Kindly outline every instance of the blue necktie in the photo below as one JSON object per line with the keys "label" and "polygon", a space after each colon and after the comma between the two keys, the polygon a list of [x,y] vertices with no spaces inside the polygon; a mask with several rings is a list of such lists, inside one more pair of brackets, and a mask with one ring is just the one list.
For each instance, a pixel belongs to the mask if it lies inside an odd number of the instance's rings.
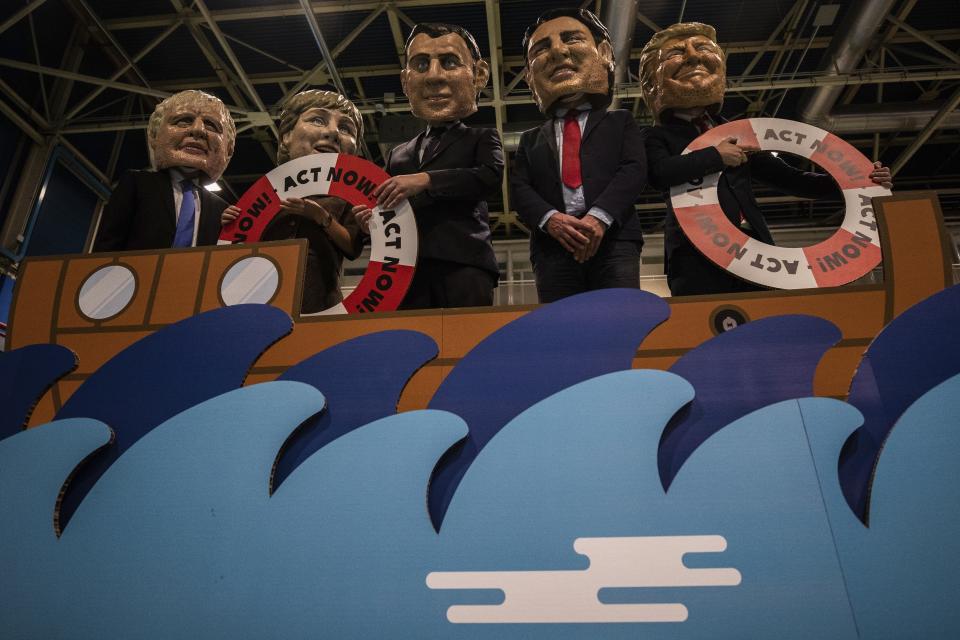
{"label": "blue necktie", "polygon": [[193,243],[195,213],[196,209],[195,198],[193,190],[194,185],[191,180],[183,180],[181,183],[183,197],[177,221],[176,232],[172,247],[176,248],[181,247],[190,247]]}

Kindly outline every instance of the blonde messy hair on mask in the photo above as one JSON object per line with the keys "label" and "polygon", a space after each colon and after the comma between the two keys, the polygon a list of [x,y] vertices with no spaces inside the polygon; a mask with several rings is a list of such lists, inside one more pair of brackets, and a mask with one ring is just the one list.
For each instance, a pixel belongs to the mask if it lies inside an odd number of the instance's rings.
{"label": "blonde messy hair on mask", "polygon": [[[660,60],[660,51],[667,42],[676,38],[686,38],[698,35],[704,36],[713,42],[717,42],[716,30],[713,26],[697,22],[687,22],[674,24],[654,34],[641,51],[639,67],[640,82],[644,100],[649,107],[653,104],[653,97],[656,87],[656,73]],[[655,119],[659,119],[659,114],[654,114]]]}
{"label": "blonde messy hair on mask", "polygon": [[300,92],[291,97],[281,108],[278,126],[280,141],[277,156],[277,163],[282,164],[290,160],[289,151],[283,140],[285,135],[294,129],[301,114],[312,108],[322,108],[338,111],[348,116],[357,128],[357,141],[363,140],[363,119],[358,109],[349,99],[338,93],[331,91],[313,89]]}
{"label": "blonde messy hair on mask", "polygon": [[168,112],[181,104],[202,101],[214,104],[221,114],[224,124],[224,134],[229,148],[233,148],[236,136],[236,128],[232,116],[222,101],[214,95],[198,90],[185,90],[172,95],[160,102],[151,115],[148,124],[147,131],[148,139],[152,141],[156,139],[160,128]]}

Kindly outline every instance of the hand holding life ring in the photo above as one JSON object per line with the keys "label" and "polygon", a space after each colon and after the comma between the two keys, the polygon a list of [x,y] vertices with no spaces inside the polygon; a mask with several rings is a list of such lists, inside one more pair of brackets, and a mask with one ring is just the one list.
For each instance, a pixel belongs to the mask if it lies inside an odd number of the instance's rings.
{"label": "hand holding life ring", "polygon": [[882,256],[871,198],[892,194],[890,190],[874,183],[869,176],[874,168],[873,163],[852,146],[829,132],[803,123],[773,118],[752,118],[730,122],[711,129],[696,139],[684,150],[684,154],[714,145],[728,137],[735,137],[739,144],[756,146],[763,150],[791,153],[807,158],[825,170],[840,186],[846,205],[846,213],[842,224],[830,238],[809,247],[792,248],[770,245],[751,238],[729,221],[720,206],[717,189],[721,173],[707,175],[698,184],[691,182],[671,188],[671,202],[679,224],[696,248],[718,266],[745,280],[773,288],[792,289],[838,286],[855,280],[868,273],[880,263]]}
{"label": "hand holding life ring", "polygon": [[391,210],[381,210],[371,194],[389,175],[373,163],[362,158],[345,154],[323,153],[303,156],[281,165],[262,177],[247,190],[237,203],[241,213],[233,222],[223,227],[218,244],[258,242],[268,224],[280,212],[280,200],[322,195],[338,197],[353,205],[365,205],[373,208],[374,214],[370,224],[371,256],[366,272],[354,291],[341,303],[323,312],[324,314],[357,313],[395,310],[402,300],[412,280],[417,257],[418,239],[413,209],[406,200]]}

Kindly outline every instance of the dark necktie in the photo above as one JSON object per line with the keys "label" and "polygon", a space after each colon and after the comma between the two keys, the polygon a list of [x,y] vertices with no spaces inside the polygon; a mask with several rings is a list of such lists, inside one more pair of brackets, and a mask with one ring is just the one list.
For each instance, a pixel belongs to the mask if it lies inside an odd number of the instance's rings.
{"label": "dark necktie", "polygon": [[181,185],[183,198],[178,216],[175,237],[173,241],[172,247],[176,248],[181,247],[189,247],[193,245],[194,225],[196,206],[194,192],[193,190],[194,186],[192,180],[182,180]]}
{"label": "dark necktie", "polygon": [[420,158],[422,163],[425,160],[430,158],[435,151],[442,135],[446,132],[446,128],[442,127],[431,127],[425,136],[422,143],[422,152]]}
{"label": "dark necktie", "polygon": [[704,113],[691,121],[692,124],[697,127],[700,134],[702,134],[709,130],[713,128],[713,124],[709,117]]}
{"label": "dark necktie", "polygon": [[561,176],[564,185],[572,189],[578,189],[582,184],[580,156],[581,132],[578,120],[580,112],[576,110],[569,110],[564,118],[562,158],[562,169]]}

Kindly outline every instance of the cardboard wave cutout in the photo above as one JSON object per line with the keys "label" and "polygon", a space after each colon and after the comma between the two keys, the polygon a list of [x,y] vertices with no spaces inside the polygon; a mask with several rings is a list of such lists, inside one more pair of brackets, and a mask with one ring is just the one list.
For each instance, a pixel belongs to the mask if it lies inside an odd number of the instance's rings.
{"label": "cardboard wave cutout", "polygon": [[375,211],[370,224],[371,252],[369,263],[363,278],[352,293],[341,303],[322,312],[326,314],[352,314],[396,310],[412,282],[418,251],[417,229],[412,206],[405,200],[392,210],[381,210],[371,193],[389,176],[385,171],[366,159],[346,154],[322,153],[304,156],[280,165],[262,177],[247,190],[237,203],[241,213],[234,222],[223,227],[218,244],[233,244],[259,241],[267,227],[280,211],[281,200],[293,197],[300,198],[323,195],[340,198],[352,205],[368,205]]}
{"label": "cardboard wave cutout", "polygon": [[843,195],[847,210],[842,224],[832,236],[817,244],[802,248],[780,247],[758,241],[730,222],[720,206],[717,187],[721,176],[720,172],[671,188],[671,201],[679,224],[695,247],[708,259],[739,278],[771,288],[796,289],[841,286],[865,275],[881,263],[880,240],[872,202],[874,197],[891,195],[891,191],[874,183],[869,176],[873,168],[872,162],[852,146],[829,132],[803,123],[773,118],[752,118],[730,122],[709,130],[688,145],[683,154],[715,145],[727,137],[736,137],[739,143],[758,146],[763,150],[790,153],[804,157],[818,165],[836,181]]}

